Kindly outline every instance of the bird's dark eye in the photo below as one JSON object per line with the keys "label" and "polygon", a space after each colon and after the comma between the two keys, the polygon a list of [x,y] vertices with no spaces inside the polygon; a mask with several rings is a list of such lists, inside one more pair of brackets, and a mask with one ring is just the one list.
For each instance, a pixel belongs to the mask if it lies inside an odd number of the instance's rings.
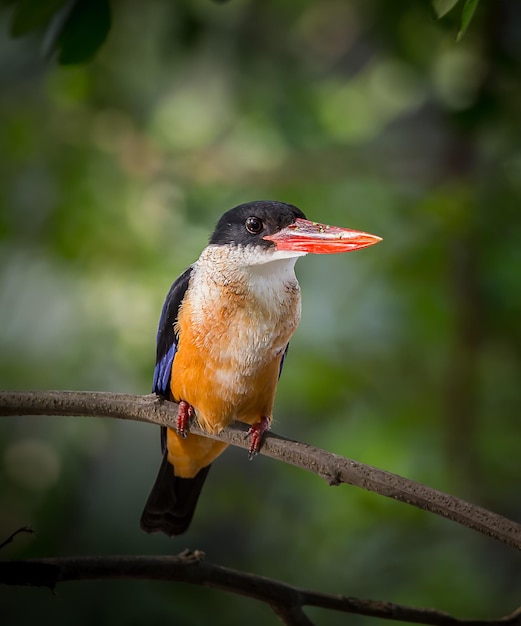
{"label": "bird's dark eye", "polygon": [[247,217],[245,224],[246,230],[251,234],[259,234],[263,230],[264,226],[262,220],[256,217]]}

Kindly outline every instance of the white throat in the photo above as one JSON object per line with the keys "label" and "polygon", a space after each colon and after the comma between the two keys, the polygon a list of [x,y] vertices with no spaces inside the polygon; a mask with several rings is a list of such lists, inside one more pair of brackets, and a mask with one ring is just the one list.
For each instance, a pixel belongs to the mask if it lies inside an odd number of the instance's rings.
{"label": "white throat", "polygon": [[213,286],[216,291],[224,289],[257,300],[261,306],[283,302],[288,296],[288,292],[292,290],[300,290],[294,269],[296,261],[307,253],[298,252],[257,249],[252,250],[243,246],[226,246],[210,245],[204,249],[194,267],[194,288],[197,283],[201,286],[201,297],[205,290]]}

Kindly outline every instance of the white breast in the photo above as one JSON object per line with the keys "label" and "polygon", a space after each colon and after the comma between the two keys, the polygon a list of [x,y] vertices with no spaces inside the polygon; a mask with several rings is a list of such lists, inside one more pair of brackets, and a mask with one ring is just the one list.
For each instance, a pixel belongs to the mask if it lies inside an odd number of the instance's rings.
{"label": "white breast", "polygon": [[234,370],[248,377],[262,364],[281,355],[300,320],[301,308],[300,289],[294,271],[296,257],[279,259],[264,263],[248,264],[244,249],[238,246],[231,253],[228,246],[207,246],[194,268],[190,285],[190,306],[192,313],[192,324],[201,329],[198,335],[199,347],[223,364],[223,370]]}

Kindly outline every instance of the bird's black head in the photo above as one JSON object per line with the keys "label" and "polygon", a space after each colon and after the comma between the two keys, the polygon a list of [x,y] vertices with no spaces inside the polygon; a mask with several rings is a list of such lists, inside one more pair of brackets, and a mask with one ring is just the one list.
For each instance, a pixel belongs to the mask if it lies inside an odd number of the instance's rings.
{"label": "bird's black head", "polygon": [[275,245],[270,241],[263,238],[267,235],[271,235],[294,223],[297,218],[305,219],[303,212],[293,205],[274,201],[255,201],[240,205],[226,212],[219,220],[209,242],[213,245],[221,245],[232,244],[245,246],[251,244],[257,245],[267,249]]}

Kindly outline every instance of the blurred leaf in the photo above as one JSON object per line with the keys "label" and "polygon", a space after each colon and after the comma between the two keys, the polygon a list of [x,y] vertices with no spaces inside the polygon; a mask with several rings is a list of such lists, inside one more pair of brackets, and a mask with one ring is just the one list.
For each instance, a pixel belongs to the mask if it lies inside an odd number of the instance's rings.
{"label": "blurred leaf", "polygon": [[49,34],[48,50],[58,51],[58,62],[63,65],[80,64],[92,58],[106,39],[111,26],[111,12],[109,0],[79,0],[65,8],[61,16],[57,16],[57,23],[50,27],[56,31]]}
{"label": "blurred leaf", "polygon": [[463,8],[462,14],[461,27],[457,37],[457,42],[461,41],[467,30],[473,18],[474,14],[480,0],[467,0]]}
{"label": "blurred leaf", "polygon": [[460,0],[432,0],[432,5],[438,19],[440,19],[450,12],[459,1]]}
{"label": "blurred leaf", "polygon": [[21,0],[17,5],[14,11],[10,32],[13,37],[19,37],[47,24],[58,10],[65,4],[66,0]]}

